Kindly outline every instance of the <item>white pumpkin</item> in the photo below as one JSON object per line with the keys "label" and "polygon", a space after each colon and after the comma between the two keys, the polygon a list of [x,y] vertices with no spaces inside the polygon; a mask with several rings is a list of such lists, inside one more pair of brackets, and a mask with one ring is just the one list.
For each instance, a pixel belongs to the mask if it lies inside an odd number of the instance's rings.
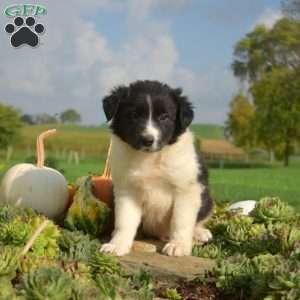
{"label": "white pumpkin", "polygon": [[66,179],[61,173],[54,169],[50,168],[44,166],[44,152],[43,139],[48,136],[56,132],[56,130],[50,130],[43,133],[38,137],[37,144],[37,153],[38,161],[37,166],[25,163],[15,165],[7,171],[3,179],[1,187],[1,192],[2,196],[0,201],[23,207],[29,207],[34,209],[50,218],[57,218],[66,210],[68,203],[68,185]]}
{"label": "white pumpkin", "polygon": [[255,200],[243,200],[245,201],[241,201],[231,204],[228,208],[228,210],[231,211],[241,210],[240,215],[249,215],[253,210],[255,208],[256,202]]}

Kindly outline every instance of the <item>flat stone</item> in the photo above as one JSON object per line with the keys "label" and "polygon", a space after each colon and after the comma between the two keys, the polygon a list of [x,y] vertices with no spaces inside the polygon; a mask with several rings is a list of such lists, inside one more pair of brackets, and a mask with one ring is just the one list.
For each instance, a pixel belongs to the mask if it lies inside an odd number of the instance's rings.
{"label": "flat stone", "polygon": [[153,243],[142,241],[134,241],[132,248],[132,251],[135,252],[144,252],[153,253],[157,252],[157,246]]}
{"label": "flat stone", "polygon": [[[142,247],[133,247],[133,251],[129,254],[120,258],[121,265],[131,274],[135,273],[141,269],[148,271],[157,279],[162,281],[173,282],[180,279],[187,280],[191,280],[203,274],[207,271],[212,269],[216,264],[213,260],[191,256],[176,257],[172,257],[151,251],[147,251],[151,248],[149,245],[157,244],[155,246],[158,251],[161,251],[162,245],[163,243],[156,241],[142,241],[144,247],[147,244],[146,250],[141,250]],[[141,241],[139,245],[141,245]]]}

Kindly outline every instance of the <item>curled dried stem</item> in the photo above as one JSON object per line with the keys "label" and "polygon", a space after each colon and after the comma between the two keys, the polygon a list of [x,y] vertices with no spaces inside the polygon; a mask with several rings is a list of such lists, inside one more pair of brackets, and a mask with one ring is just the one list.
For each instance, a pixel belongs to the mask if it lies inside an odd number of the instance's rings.
{"label": "curled dried stem", "polygon": [[56,133],[56,129],[50,129],[52,130],[48,130],[40,134],[37,139],[36,149],[37,155],[37,166],[38,168],[42,168],[44,167],[45,157],[44,143],[44,139]]}

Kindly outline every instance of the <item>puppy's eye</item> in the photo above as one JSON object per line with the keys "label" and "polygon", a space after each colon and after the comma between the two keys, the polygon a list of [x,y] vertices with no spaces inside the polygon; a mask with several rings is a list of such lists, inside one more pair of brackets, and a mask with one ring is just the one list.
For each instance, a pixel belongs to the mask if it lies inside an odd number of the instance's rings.
{"label": "puppy's eye", "polygon": [[163,113],[165,114],[161,114],[158,118],[158,121],[165,121],[169,119],[169,115],[167,113]]}

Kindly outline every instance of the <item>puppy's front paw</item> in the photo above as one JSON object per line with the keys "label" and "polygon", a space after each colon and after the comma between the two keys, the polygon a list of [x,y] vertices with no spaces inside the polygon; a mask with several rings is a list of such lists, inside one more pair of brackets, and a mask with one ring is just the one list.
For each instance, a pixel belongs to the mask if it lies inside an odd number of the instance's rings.
{"label": "puppy's front paw", "polygon": [[194,234],[194,239],[196,243],[200,243],[201,244],[209,242],[212,238],[213,237],[211,231],[201,226],[197,226],[195,229]]}
{"label": "puppy's front paw", "polygon": [[130,245],[126,244],[125,245],[121,245],[114,243],[105,243],[107,244],[103,244],[100,250],[101,252],[106,253],[112,253],[118,256],[122,256],[127,254],[129,253],[131,248]]}
{"label": "puppy's front paw", "polygon": [[191,246],[182,242],[172,241],[171,241],[165,245],[162,251],[165,254],[169,256],[183,256],[190,255],[191,253]]}

